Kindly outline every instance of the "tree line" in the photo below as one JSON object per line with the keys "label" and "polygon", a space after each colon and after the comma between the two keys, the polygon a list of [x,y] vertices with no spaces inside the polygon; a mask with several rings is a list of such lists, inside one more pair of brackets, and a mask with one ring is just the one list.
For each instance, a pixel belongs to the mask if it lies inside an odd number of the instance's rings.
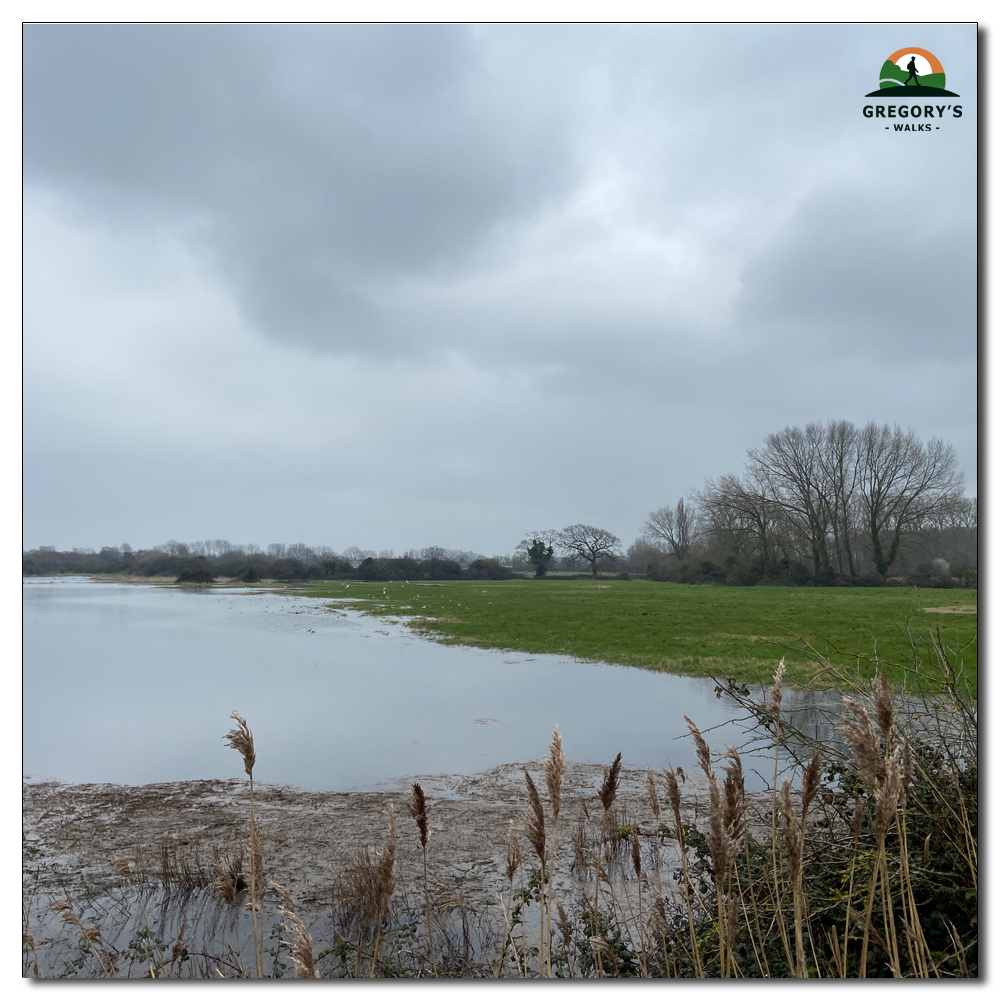
{"label": "tree line", "polygon": [[528,572],[539,578],[553,572],[617,573],[685,583],[815,585],[879,585],[896,582],[943,586],[976,586],[978,581],[978,515],[976,498],[967,497],[953,446],[935,437],[924,443],[911,431],[872,422],[860,428],[845,420],[830,420],[769,434],[761,447],[749,449],[743,471],[710,479],[687,497],[651,512],[628,550],[610,530],[584,523],[529,533],[510,555],[487,557],[477,552],[430,547],[403,554],[352,547],[341,552],[299,544],[237,545],[218,539],[185,544],[174,541],[138,552],[127,545],[61,553],[47,546],[23,554],[23,575],[90,574],[172,575],[182,582],[332,579],[382,581],[412,579],[501,579]]}
{"label": "tree line", "polygon": [[533,532],[518,545],[518,553],[542,577],[558,550],[569,564],[584,565],[595,577],[599,569],[640,573],[655,579],[694,583],[868,585],[897,581],[941,585],[976,586],[978,577],[977,499],[967,497],[953,446],[935,437],[924,443],[911,431],[872,422],[860,427],[842,419],[770,433],[761,447],[749,449],[744,470],[707,480],[702,488],[649,514],[635,542],[623,553],[620,540],[604,529],[578,524],[556,531]]}
{"label": "tree line", "polygon": [[872,422],[860,428],[845,420],[832,420],[769,434],[762,447],[749,449],[743,472],[710,479],[687,499],[651,512],[643,527],[643,540],[664,553],[653,573],[680,576],[693,572],[723,574],[730,583],[753,583],[774,580],[808,582],[878,582],[919,577],[949,579],[954,567],[963,586],[976,574],[978,541],[977,500],[967,497],[953,446],[935,437],[924,443],[911,431]]}
{"label": "tree line", "polygon": [[92,575],[112,574],[146,577],[172,577],[181,583],[208,583],[221,579],[236,580],[251,584],[266,580],[289,582],[312,580],[345,580],[382,581],[416,579],[505,579],[514,575],[508,561],[468,552],[431,547],[396,557],[391,550],[377,552],[352,548],[340,554],[326,547],[312,548],[300,543],[292,545],[272,544],[265,551],[255,545],[235,545],[221,539],[187,544],[173,541],[145,550],[134,550],[128,545],[61,552],[47,545],[22,554],[22,571],[24,576],[44,576],[65,574]]}

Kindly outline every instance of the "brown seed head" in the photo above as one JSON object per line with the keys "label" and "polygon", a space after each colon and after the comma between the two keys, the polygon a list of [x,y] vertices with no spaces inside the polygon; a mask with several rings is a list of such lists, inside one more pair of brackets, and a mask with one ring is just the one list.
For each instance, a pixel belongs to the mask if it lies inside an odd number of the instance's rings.
{"label": "brown seed head", "polygon": [[605,939],[599,936],[595,936],[590,938],[591,947],[595,955],[599,955],[602,960],[608,963],[611,970],[617,971],[618,967],[618,957],[615,951]]}
{"label": "brown seed head", "polygon": [[870,790],[874,790],[875,784],[884,774],[884,766],[879,752],[880,746],[879,735],[873,724],[867,709],[852,698],[845,696],[843,699],[846,710],[839,728],[854,754],[853,760],[858,766],[861,777]]}
{"label": "brown seed head", "polygon": [[797,879],[800,871],[801,863],[801,855],[798,825],[794,807],[791,797],[791,785],[787,779],[782,783],[781,797],[782,825],[786,847],[786,857],[789,873],[793,880]]}
{"label": "brown seed head", "polygon": [[672,767],[662,771],[664,781],[666,789],[668,802],[676,818],[679,817],[680,813],[681,800],[677,778],[676,770]]}
{"label": "brown seed head", "polygon": [[522,863],[523,857],[520,841],[514,821],[510,819],[508,830],[508,839],[505,870],[508,881],[512,883],[514,875]]}
{"label": "brown seed head", "polygon": [[528,807],[524,810],[522,831],[544,865],[545,857],[545,841],[546,843],[544,812],[539,794],[536,785],[526,769],[524,771],[528,793]]}
{"label": "brown seed head", "polygon": [[190,926],[189,922],[183,922],[179,931],[178,936],[172,949],[170,963],[174,964],[182,957],[185,946],[185,935]]}
{"label": "brown seed head", "polygon": [[660,814],[661,808],[654,777],[651,771],[647,770],[647,796],[654,816],[657,820]]}
{"label": "brown seed head", "polygon": [[555,923],[562,936],[564,945],[568,949],[572,943],[572,927],[563,904],[558,901],[556,905],[558,916]]}
{"label": "brown seed head", "polygon": [[611,808],[617,795],[620,779],[622,754],[619,752],[610,767],[605,769],[604,780],[598,795],[605,813]]}
{"label": "brown seed head", "polygon": [[112,866],[113,873],[122,878],[124,886],[131,886],[133,879],[129,860],[122,856],[117,856],[113,859]]}
{"label": "brown seed head", "polygon": [[892,702],[891,693],[887,679],[883,671],[876,678],[873,686],[874,692],[874,703],[876,719],[883,736],[887,740],[895,719],[895,712]]}
{"label": "brown seed head", "polygon": [[228,746],[236,750],[242,755],[246,774],[251,778],[256,757],[252,732],[249,728],[245,719],[234,710],[229,717],[237,722],[237,727],[229,731],[224,738]]}
{"label": "brown seed head", "polygon": [[805,823],[805,817],[811,804],[819,790],[822,771],[821,758],[818,749],[813,756],[803,775],[801,800],[803,817],[803,823]]}
{"label": "brown seed head", "polygon": [[709,749],[706,742],[703,737],[700,730],[692,720],[685,715],[684,717],[695,744],[697,758],[699,763],[707,777],[712,777],[712,772],[711,761]]}
{"label": "brown seed head", "polygon": [[421,847],[425,850],[428,838],[428,820],[425,795],[419,783],[413,782],[411,789],[411,793],[407,801],[407,810],[418,826]]}
{"label": "brown seed head", "polygon": [[284,905],[278,907],[279,914],[285,918],[285,927],[291,934],[292,940],[283,942],[289,948],[295,970],[295,978],[321,978],[315,968],[313,950],[313,941],[298,913],[291,895],[285,886],[274,884],[274,888],[284,901]]}
{"label": "brown seed head", "polygon": [[57,914],[64,923],[76,925],[80,923],[73,909],[72,902],[67,898],[61,900],[57,900],[49,904],[49,908],[53,913]]}
{"label": "brown seed head", "polygon": [[670,933],[671,927],[666,914],[663,898],[659,897],[654,901],[651,923],[655,931],[664,937]]}
{"label": "brown seed head", "polygon": [[773,678],[771,690],[771,701],[769,705],[775,712],[780,712],[783,693],[783,681],[786,671],[785,659],[782,658],[777,667]]}
{"label": "brown seed head", "polygon": [[545,776],[550,800],[550,805],[553,822],[558,818],[561,801],[561,793],[564,779],[565,765],[565,756],[562,745],[562,739],[557,727],[553,733],[548,756],[545,758],[544,765]]}
{"label": "brown seed head", "polygon": [[630,834],[630,840],[631,856],[634,870],[637,878],[641,876],[642,868],[640,847],[636,828],[632,827]]}
{"label": "brown seed head", "polygon": [[908,793],[913,774],[913,761],[912,748],[908,737],[904,743],[903,753],[902,774],[902,792],[904,799]]}
{"label": "brown seed head", "polygon": [[724,798],[723,818],[727,835],[730,841],[730,848],[734,858],[742,844],[746,829],[746,816],[747,806],[744,777],[741,760],[737,751],[731,747],[725,755],[729,762],[725,767]]}
{"label": "brown seed head", "polygon": [[725,820],[724,794],[715,775],[711,774],[709,778],[709,827],[707,839],[712,857],[717,880],[729,869],[729,838]]}
{"label": "brown seed head", "polygon": [[886,836],[903,796],[902,775],[898,752],[894,752],[885,763],[885,780],[876,782],[874,796],[876,807],[876,833],[880,838]]}

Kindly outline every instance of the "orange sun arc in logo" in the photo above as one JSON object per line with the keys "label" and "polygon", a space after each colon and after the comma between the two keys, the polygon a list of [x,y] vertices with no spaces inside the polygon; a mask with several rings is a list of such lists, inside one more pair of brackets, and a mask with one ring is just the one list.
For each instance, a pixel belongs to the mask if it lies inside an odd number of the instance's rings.
{"label": "orange sun arc in logo", "polygon": [[934,74],[944,74],[944,68],[938,59],[932,53],[925,49],[913,47],[899,49],[888,57],[887,61],[895,63],[903,56],[911,54],[916,54],[925,58],[929,63]]}

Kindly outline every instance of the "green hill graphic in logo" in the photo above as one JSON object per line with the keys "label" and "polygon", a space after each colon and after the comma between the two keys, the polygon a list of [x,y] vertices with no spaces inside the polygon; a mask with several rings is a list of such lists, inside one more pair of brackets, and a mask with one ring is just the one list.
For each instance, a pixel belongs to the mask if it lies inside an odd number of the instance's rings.
{"label": "green hill graphic in logo", "polygon": [[[917,97],[931,97],[960,96],[945,89],[945,73],[942,64],[930,51],[920,48],[904,48],[896,51],[886,59],[880,72],[879,89],[864,96],[870,97],[891,96],[886,92],[898,92],[898,96]],[[897,93],[890,93],[894,98]]]}

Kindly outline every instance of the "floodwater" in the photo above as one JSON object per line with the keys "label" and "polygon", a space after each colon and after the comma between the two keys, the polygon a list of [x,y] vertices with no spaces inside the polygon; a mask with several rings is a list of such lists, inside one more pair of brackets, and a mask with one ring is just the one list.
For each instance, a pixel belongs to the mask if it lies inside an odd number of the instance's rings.
{"label": "floodwater", "polygon": [[[741,709],[715,694],[713,682],[555,656],[445,646],[415,637],[403,626],[353,612],[334,613],[320,600],[250,589],[209,588],[201,590],[95,582],[83,578],[25,579],[23,590],[23,771],[32,780],[132,784],[242,775],[242,759],[222,742],[234,708],[248,719],[258,748],[254,779],[325,791],[369,790],[409,775],[478,773],[501,763],[542,759],[557,724],[570,760],[608,763],[620,750],[627,766],[697,766],[683,716],[688,715],[702,728],[713,751],[745,742]],[[836,696],[786,691],[784,706],[802,729],[816,712],[839,702]],[[748,788],[764,787],[754,769],[767,776],[773,764],[744,758]]]}

